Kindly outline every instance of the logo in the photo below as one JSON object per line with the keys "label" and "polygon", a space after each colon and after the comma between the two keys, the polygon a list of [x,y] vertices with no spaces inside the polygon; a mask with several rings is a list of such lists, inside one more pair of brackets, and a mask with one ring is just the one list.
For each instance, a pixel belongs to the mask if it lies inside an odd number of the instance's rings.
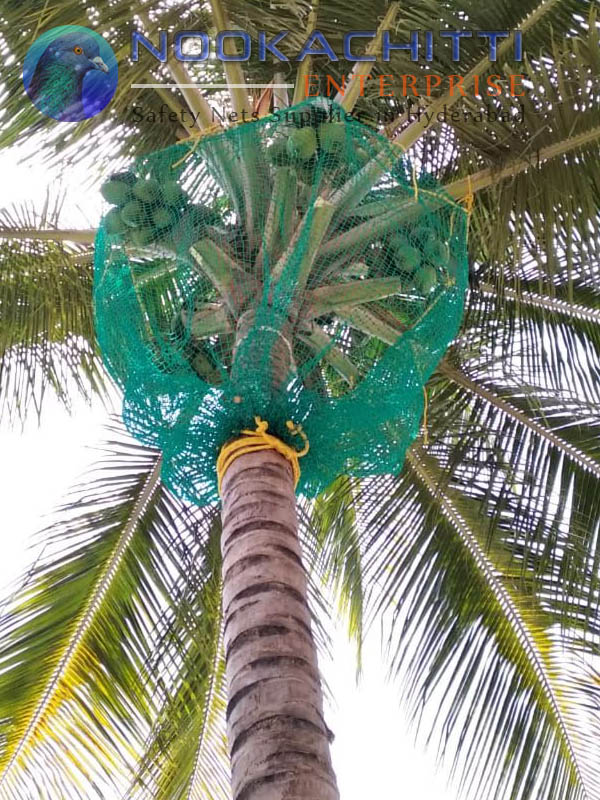
{"label": "logo", "polygon": [[98,115],[108,104],[116,91],[118,72],[117,60],[111,47],[101,35],[85,27],[71,25],[52,28],[39,36],[29,49],[23,65],[23,81],[26,92],[37,109],[47,116],[62,121],[76,122]]}
{"label": "logo", "polygon": [[[260,62],[273,59],[288,63],[291,58],[279,49],[280,42],[291,32],[285,29],[269,39],[264,31],[258,31],[257,50],[253,50],[252,39],[249,32],[242,30],[219,31],[215,40],[215,54],[217,59],[224,62],[238,61],[247,62],[255,51]],[[382,60],[388,63],[394,51],[408,51],[413,62],[419,61],[422,45],[425,61],[433,61],[436,37],[433,30],[425,30],[423,38],[421,30],[411,30],[409,42],[392,42],[389,30],[383,30],[381,36]],[[488,42],[490,62],[496,62],[501,40],[511,37],[511,30],[476,31],[468,30],[441,30],[437,36],[450,47],[453,61],[458,62],[461,57],[461,41],[465,38],[482,38]],[[184,30],[175,33],[173,43],[174,56],[180,62],[200,62],[208,60],[211,54],[211,39],[205,31]],[[292,59],[301,62],[308,56],[324,56],[333,62],[340,61],[340,56],[321,31],[315,29],[305,41],[301,49],[294,54]],[[140,32],[133,31],[131,37],[131,59],[136,63],[139,59],[140,44],[159,61],[165,63],[168,59],[168,32],[160,29],[158,46]],[[364,62],[377,60],[375,55],[353,53],[353,39],[372,40],[378,33],[373,31],[349,31],[343,37],[343,47],[342,58],[350,62]],[[522,30],[513,30],[514,60],[523,61]],[[242,53],[232,52],[227,49],[227,45],[237,46],[234,40],[241,44]],[[184,44],[199,44],[194,52],[184,51]]]}

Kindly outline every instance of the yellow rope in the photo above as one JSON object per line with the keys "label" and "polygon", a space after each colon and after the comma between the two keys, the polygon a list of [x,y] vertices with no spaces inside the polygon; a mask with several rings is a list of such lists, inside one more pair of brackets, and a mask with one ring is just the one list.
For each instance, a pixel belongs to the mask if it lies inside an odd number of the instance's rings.
{"label": "yellow rope", "polygon": [[294,485],[297,486],[300,476],[299,458],[309,452],[309,444],[308,439],[301,426],[294,423],[289,419],[285,424],[293,435],[299,435],[304,442],[303,448],[299,451],[288,445],[277,437],[267,433],[268,423],[256,415],[255,422],[257,427],[254,431],[247,429],[243,430],[240,438],[226,444],[222,447],[217,460],[218,489],[220,494],[223,477],[227,470],[238,457],[245,454],[271,449],[275,450],[285,457],[291,463],[294,479]]}
{"label": "yellow rope", "polygon": [[418,203],[419,189],[416,170],[416,168],[413,160],[412,167],[412,178],[414,194],[414,201]]}
{"label": "yellow rope", "polygon": [[[188,136],[180,139],[178,143],[193,143],[186,154],[171,166],[172,170],[187,160],[194,152],[199,142],[204,138],[220,132],[224,132],[232,127],[245,123],[245,119],[238,119],[230,122],[230,128],[223,127],[218,121],[203,129],[196,128],[190,132]],[[273,116],[270,112],[262,115],[258,119],[263,119],[268,116]]]}
{"label": "yellow rope", "polygon": [[468,193],[462,198],[467,214],[470,215],[473,209],[474,203],[474,194],[472,188],[472,181],[470,173],[468,176]]}
{"label": "yellow rope", "polygon": [[192,142],[193,143],[189,150],[181,158],[171,165],[171,169],[175,169],[187,160],[194,152],[200,140],[216,133],[224,130],[221,124],[216,122],[203,129],[197,129],[191,132],[188,136],[181,139],[178,143],[186,144]]}

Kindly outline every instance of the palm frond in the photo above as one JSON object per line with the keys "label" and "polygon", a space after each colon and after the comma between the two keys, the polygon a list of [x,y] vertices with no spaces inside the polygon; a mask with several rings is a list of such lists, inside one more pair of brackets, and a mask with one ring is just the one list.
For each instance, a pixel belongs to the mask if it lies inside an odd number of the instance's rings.
{"label": "palm frond", "polygon": [[[169,688],[164,690],[160,708],[136,770],[134,782],[126,797],[131,799],[156,797],[174,800],[228,800],[230,782],[225,730],[225,713],[226,705],[222,640],[220,519],[216,516],[208,537],[200,546],[201,552],[190,553],[190,564],[194,578],[185,587],[184,594],[179,597],[164,622],[164,635],[148,666],[149,674],[169,675]],[[192,561],[200,566],[194,569]]]}
{"label": "palm frond", "polygon": [[37,237],[38,231],[54,235],[60,214],[60,202],[51,207],[47,204],[38,212],[29,205],[0,211],[0,314],[3,322],[0,331],[0,415],[23,422],[31,408],[40,416],[44,397],[51,389],[67,407],[74,392],[89,398],[94,394],[104,396],[106,388],[104,372],[96,349],[91,297],[92,287],[92,254],[89,247],[50,239],[42,240]]}
{"label": "palm frond", "polygon": [[58,797],[102,796],[108,786],[121,787],[134,768],[156,716],[160,685],[168,685],[168,675],[146,669],[159,640],[161,621],[179,588],[192,578],[185,556],[212,520],[214,510],[192,510],[172,498],[159,482],[160,455],[120,437],[107,443],[109,450],[94,477],[84,482],[58,514],[58,521],[42,534],[49,543],[44,554],[10,602],[0,624],[2,684],[0,691],[0,717],[2,725],[0,796],[14,798],[32,797],[40,774]]}
{"label": "palm frond", "polygon": [[[597,156],[600,144],[599,79],[592,66],[598,38],[595,5],[581,8],[582,16],[568,35],[539,45],[539,51],[528,45],[528,57],[520,69],[525,76],[523,97],[512,97],[504,94],[487,103],[496,119],[485,115],[479,124],[474,123],[479,109],[475,98],[464,98],[460,117],[453,125],[447,146],[453,154],[440,165],[438,148],[422,145],[424,156],[452,193],[478,192],[470,224],[470,243],[473,257],[481,261],[506,261],[509,252],[515,262],[534,257],[540,272],[550,279],[554,276],[558,254],[565,252],[570,268],[580,258],[597,257],[598,225],[598,188],[600,181]],[[506,120],[520,119],[511,125]]]}
{"label": "palm frond", "polygon": [[[417,446],[409,452],[404,473],[397,478],[373,482],[364,492],[362,508],[371,506],[371,540],[366,561],[373,588],[370,597],[371,611],[385,612],[393,670],[403,675],[403,690],[416,716],[426,715],[428,702],[436,709],[433,730],[438,732],[441,754],[447,749],[454,753],[454,765],[469,796],[496,798],[594,797],[598,787],[597,760],[587,739],[597,722],[591,714],[581,720],[586,704],[597,702],[597,690],[589,681],[589,668],[582,667],[568,679],[561,669],[561,644],[556,628],[560,619],[535,598],[531,585],[518,579],[519,567],[512,564],[510,550],[490,538],[476,503],[450,485],[447,476],[434,458]],[[573,660],[581,655],[573,644]]]}
{"label": "palm frond", "polygon": [[360,524],[357,500],[359,494],[357,481],[347,476],[341,476],[310,505],[310,529],[315,542],[312,558],[311,571],[320,576],[322,582],[338,599],[340,612],[347,622],[349,636],[355,640],[357,648],[357,664],[360,671],[363,636],[364,596],[365,592],[362,563],[365,532]]}

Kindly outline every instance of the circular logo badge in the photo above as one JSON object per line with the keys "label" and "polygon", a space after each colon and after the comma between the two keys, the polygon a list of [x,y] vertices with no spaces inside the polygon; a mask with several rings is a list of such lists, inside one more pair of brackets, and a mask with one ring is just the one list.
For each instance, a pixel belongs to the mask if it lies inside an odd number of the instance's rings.
{"label": "circular logo badge", "polygon": [[75,122],[95,116],[105,108],[112,98],[117,87],[118,65],[113,50],[102,36],[86,27],[70,25],[52,28],[38,37],[28,50],[23,67],[23,81],[26,92],[33,103],[43,114],[57,120]]}

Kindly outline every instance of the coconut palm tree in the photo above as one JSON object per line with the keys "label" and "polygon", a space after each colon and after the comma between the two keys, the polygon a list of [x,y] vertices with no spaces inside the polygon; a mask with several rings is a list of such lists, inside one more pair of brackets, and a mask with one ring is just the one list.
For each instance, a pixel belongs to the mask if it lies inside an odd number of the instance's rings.
{"label": "coconut palm tree", "polygon": [[[595,798],[600,790],[594,737],[598,730],[598,479],[599,335],[597,243],[598,145],[596,8],[590,1],[438,4],[423,0],[409,7],[372,3],[372,18],[404,42],[413,29],[523,30],[527,58],[515,69],[512,37],[507,38],[492,66],[485,38],[463,39],[460,69],[467,93],[478,75],[525,73],[523,97],[495,96],[477,123],[481,99],[439,86],[420,118],[372,89],[336,98],[371,121],[386,113],[386,133],[457,199],[474,197],[469,229],[470,280],[463,328],[428,383],[428,417],[399,474],[361,479],[342,474],[315,500],[295,499],[288,460],[271,449],[241,457],[224,474],[222,503],[197,507],[179,500],[161,482],[162,454],[114,434],[101,467],[43,536],[49,546],[7,603],[2,619],[0,797],[89,797],[117,790],[123,798],[336,797],[314,644],[321,632],[307,609],[322,602],[319,583],[335,588],[359,644],[366,625],[380,619],[387,628],[390,663],[416,716],[427,700],[437,708],[440,747],[451,751],[466,791],[480,797]],[[42,143],[41,155],[67,165],[92,152],[107,169],[214,125],[206,99],[193,90],[148,89],[142,103],[149,114],[165,104],[178,113],[164,125],[138,125],[132,104],[130,83],[190,82],[184,66],[144,59],[126,66],[131,28],[245,29],[273,34],[287,27],[292,52],[313,28],[321,30],[338,53],[344,31],[364,26],[364,12],[337,2],[168,4],[145,6],[133,20],[127,3],[93,6],[69,0],[57,7],[8,8],[1,26],[7,52],[7,120],[0,134],[4,147],[31,138]],[[93,231],[60,229],[60,207],[6,210],[1,221],[3,276],[0,292],[3,413],[17,421],[34,408],[43,417],[43,397],[50,386],[68,403],[67,385],[86,393],[102,393],[111,382],[101,365],[91,306]],[[107,34],[126,74],[109,112],[58,134],[15,89],[26,46],[41,28],[74,23],[96,25]],[[293,333],[305,347],[320,353],[326,331],[312,321],[329,312],[385,347],[402,332],[385,307],[386,292],[363,279],[359,295],[327,297],[317,284],[311,289],[322,306]],[[367,87],[377,87],[376,75],[445,75],[459,71],[446,48],[436,48],[432,62],[414,64],[406,51],[396,51],[390,63],[362,62],[355,68]],[[197,309],[193,327],[197,357],[204,336],[228,335],[242,318],[224,314],[228,296],[218,290],[210,308]],[[329,392],[360,378],[348,352],[328,345],[329,363],[319,374]],[[305,59],[293,77],[299,94],[311,72],[329,72],[340,84],[347,63]],[[246,77],[268,83],[282,66],[250,61]],[[231,86],[245,83],[238,62],[227,62],[224,77]],[[240,112],[251,103],[244,89],[231,89],[231,106]],[[314,257],[332,246],[324,224]],[[204,359],[197,368],[206,379],[209,367]],[[225,727],[232,761],[229,776]]]}

